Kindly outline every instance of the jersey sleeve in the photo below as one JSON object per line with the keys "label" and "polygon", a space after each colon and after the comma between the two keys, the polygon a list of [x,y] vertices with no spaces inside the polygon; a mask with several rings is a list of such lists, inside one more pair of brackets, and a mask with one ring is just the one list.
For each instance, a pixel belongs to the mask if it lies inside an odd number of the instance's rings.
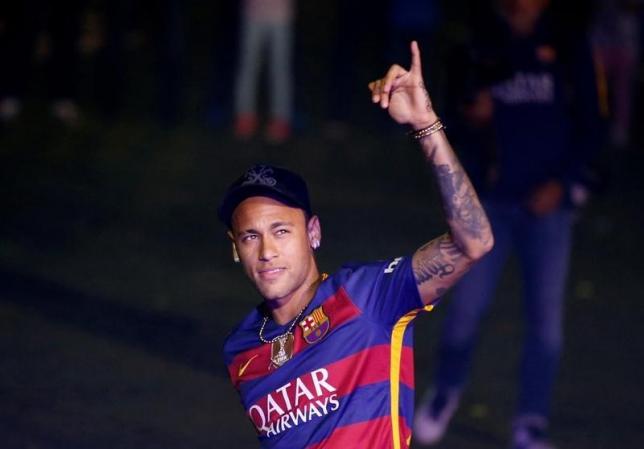
{"label": "jersey sleeve", "polygon": [[353,267],[345,285],[348,294],[362,311],[372,319],[384,324],[393,324],[409,312],[424,307],[415,280],[411,264],[411,257],[399,257],[392,260]]}

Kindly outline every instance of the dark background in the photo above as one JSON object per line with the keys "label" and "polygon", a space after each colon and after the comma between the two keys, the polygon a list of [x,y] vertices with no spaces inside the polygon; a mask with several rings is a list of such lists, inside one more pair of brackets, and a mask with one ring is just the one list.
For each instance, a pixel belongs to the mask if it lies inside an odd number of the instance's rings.
{"label": "dark background", "polygon": [[[115,2],[59,3],[80,20],[77,92],[80,120],[73,126],[64,126],[49,115],[47,49],[32,58],[23,75],[26,86],[23,114],[0,130],[0,424],[0,448],[257,448],[254,433],[230,385],[220,355],[223,336],[259,299],[232,261],[224,229],[216,220],[216,204],[226,185],[253,161],[268,161],[298,170],[309,182],[314,206],[322,219],[323,239],[318,262],[324,271],[334,271],[344,261],[386,258],[410,253],[445,229],[431,177],[417,148],[370,103],[366,83],[384,72],[390,62],[385,2],[375,2],[355,17],[346,45],[350,59],[338,53],[338,2],[299,2],[296,41],[296,110],[294,138],[284,145],[267,145],[259,138],[240,145],[231,135],[231,102],[236,54],[236,2],[161,2]],[[637,83],[632,145],[619,149],[606,145],[597,162],[601,183],[589,205],[578,213],[571,274],[567,291],[565,352],[554,403],[552,434],[564,449],[640,448],[644,439],[644,421],[641,414],[644,342],[642,295],[643,210],[641,69]],[[515,375],[521,332],[518,273],[512,263],[502,281],[497,299],[487,318],[470,385],[450,433],[440,448],[505,448],[515,398]],[[447,2],[435,49],[427,50],[426,67],[434,81],[432,93],[439,110],[449,100],[440,83],[449,76],[443,63],[467,33],[466,19],[473,8],[463,1]],[[443,311],[419,318],[416,327],[417,388],[419,395],[430,382],[433,349]],[[339,135],[328,121],[340,109],[349,117]],[[572,9],[570,27],[583,26],[589,11]]]}

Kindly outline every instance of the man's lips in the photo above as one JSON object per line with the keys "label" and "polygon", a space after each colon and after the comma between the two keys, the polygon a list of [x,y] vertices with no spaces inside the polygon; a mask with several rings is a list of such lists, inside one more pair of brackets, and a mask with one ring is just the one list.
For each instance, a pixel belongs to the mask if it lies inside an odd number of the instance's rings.
{"label": "man's lips", "polygon": [[285,272],[285,268],[283,267],[272,267],[270,268],[264,268],[257,271],[258,274],[261,279],[266,280],[271,280],[275,279]]}

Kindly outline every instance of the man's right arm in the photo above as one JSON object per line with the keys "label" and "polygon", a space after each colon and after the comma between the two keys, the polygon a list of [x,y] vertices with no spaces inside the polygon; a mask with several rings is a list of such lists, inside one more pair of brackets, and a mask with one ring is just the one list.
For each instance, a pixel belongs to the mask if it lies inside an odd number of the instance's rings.
{"label": "man's right arm", "polygon": [[482,257],[493,247],[493,236],[489,222],[472,184],[455,154],[443,130],[434,128],[439,122],[423,80],[421,69],[420,52],[416,42],[411,43],[412,62],[409,71],[398,65],[392,65],[383,78],[374,81],[369,84],[373,102],[388,110],[389,114],[397,123],[409,125],[415,130],[426,130],[429,134],[419,139],[423,151],[437,179],[449,231],[419,248],[412,257],[412,264],[419,292],[424,303],[430,304],[439,297],[461,277],[475,261]]}
{"label": "man's right arm", "polygon": [[489,221],[468,176],[456,156],[443,130],[421,139],[421,146],[436,177],[449,230],[448,232],[420,247],[413,256],[412,264],[418,288],[424,303],[429,304],[445,293],[473,264],[491,250],[493,243],[493,236]]}

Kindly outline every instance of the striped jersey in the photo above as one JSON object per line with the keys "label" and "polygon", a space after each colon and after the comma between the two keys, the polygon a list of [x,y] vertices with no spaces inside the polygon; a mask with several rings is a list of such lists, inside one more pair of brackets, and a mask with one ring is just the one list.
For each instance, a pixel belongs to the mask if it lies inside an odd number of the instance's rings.
{"label": "striped jersey", "polygon": [[[271,360],[272,344],[259,341],[258,333],[264,319],[260,306],[247,316],[226,339],[224,352],[229,374],[249,418],[256,429],[262,449],[306,449],[370,447],[400,449],[409,447],[413,414],[414,382],[412,320],[420,310],[431,310],[431,306],[425,307],[420,298],[411,266],[411,258],[397,258],[392,261],[346,266],[323,281],[293,330],[293,357],[278,367]],[[288,325],[280,326],[268,319],[263,334],[267,341],[287,331]]]}

